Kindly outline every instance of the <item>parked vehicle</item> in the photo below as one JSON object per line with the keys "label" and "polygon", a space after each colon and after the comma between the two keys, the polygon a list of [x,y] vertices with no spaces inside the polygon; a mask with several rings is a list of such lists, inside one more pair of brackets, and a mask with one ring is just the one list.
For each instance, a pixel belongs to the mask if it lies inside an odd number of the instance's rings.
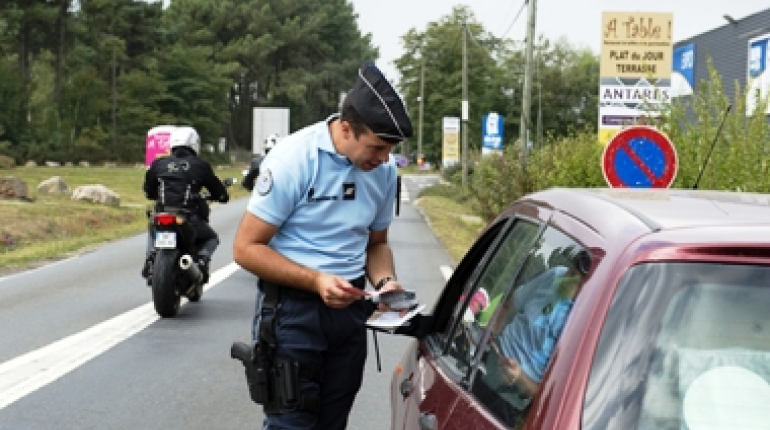
{"label": "parked vehicle", "polygon": [[[148,283],[152,289],[153,304],[157,313],[162,317],[173,317],[178,313],[183,295],[193,302],[201,301],[205,281],[203,273],[195,260],[199,250],[195,241],[196,233],[195,229],[188,220],[194,214],[190,210],[182,208],[167,208],[161,212],[148,211],[148,225],[150,237],[154,239],[154,250],[151,256],[152,264],[148,278]],[[227,188],[235,183],[235,179],[229,178],[222,181]],[[202,199],[210,200],[208,194],[201,194]]]}
{"label": "parked vehicle", "polygon": [[416,336],[393,374],[391,394],[392,429],[488,429],[677,430],[770,428],[770,253],[770,194],[682,190],[606,189],[553,189],[532,194],[513,203],[488,225],[455,270],[431,314],[417,317],[398,333]]}

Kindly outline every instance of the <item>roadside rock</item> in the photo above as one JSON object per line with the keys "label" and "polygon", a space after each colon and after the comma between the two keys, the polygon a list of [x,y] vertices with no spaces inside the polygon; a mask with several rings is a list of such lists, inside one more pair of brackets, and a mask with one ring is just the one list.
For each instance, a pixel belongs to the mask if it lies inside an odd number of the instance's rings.
{"label": "roadside rock", "polygon": [[45,194],[64,194],[70,191],[67,185],[64,181],[60,176],[54,176],[40,183],[37,187],[38,193]]}
{"label": "roadside rock", "polygon": [[9,199],[27,199],[28,197],[26,183],[18,177],[5,177],[0,179],[0,198]]}
{"label": "roadside rock", "polygon": [[78,187],[73,191],[72,200],[88,201],[94,203],[110,206],[120,206],[120,197],[118,194],[101,184],[97,184],[95,185],[87,185]]}

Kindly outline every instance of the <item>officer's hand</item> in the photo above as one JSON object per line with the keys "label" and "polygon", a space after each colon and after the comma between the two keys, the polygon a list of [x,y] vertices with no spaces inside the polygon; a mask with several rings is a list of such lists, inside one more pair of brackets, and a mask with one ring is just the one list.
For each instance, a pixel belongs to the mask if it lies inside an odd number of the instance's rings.
{"label": "officer's hand", "polygon": [[343,278],[338,276],[326,274],[322,274],[319,278],[317,288],[319,295],[327,306],[334,308],[345,308],[366,294],[365,292],[356,288]]}
{"label": "officer's hand", "polygon": [[[380,293],[391,291],[401,291],[405,290],[397,280],[393,279],[384,284],[380,290],[379,289]],[[377,308],[378,311],[384,312],[393,311],[388,306],[383,303],[378,303]],[[401,316],[402,316],[408,312],[408,309],[404,310],[398,310]]]}

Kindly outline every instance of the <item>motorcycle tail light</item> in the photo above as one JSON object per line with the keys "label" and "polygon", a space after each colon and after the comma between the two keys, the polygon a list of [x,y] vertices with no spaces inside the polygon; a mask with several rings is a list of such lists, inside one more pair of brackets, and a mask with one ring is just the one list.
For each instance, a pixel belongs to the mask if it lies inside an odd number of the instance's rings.
{"label": "motorcycle tail light", "polygon": [[155,222],[157,225],[164,226],[169,226],[173,225],[176,221],[176,216],[172,214],[165,213],[155,214]]}

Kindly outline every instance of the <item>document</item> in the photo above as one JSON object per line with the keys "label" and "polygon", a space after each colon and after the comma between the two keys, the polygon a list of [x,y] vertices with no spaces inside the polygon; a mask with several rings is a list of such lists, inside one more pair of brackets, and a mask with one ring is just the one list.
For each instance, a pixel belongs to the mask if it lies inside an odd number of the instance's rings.
{"label": "document", "polygon": [[392,331],[404,324],[425,308],[425,304],[419,304],[410,308],[408,312],[402,316],[401,316],[399,311],[375,311],[367,322],[367,327],[373,329],[387,331]]}

